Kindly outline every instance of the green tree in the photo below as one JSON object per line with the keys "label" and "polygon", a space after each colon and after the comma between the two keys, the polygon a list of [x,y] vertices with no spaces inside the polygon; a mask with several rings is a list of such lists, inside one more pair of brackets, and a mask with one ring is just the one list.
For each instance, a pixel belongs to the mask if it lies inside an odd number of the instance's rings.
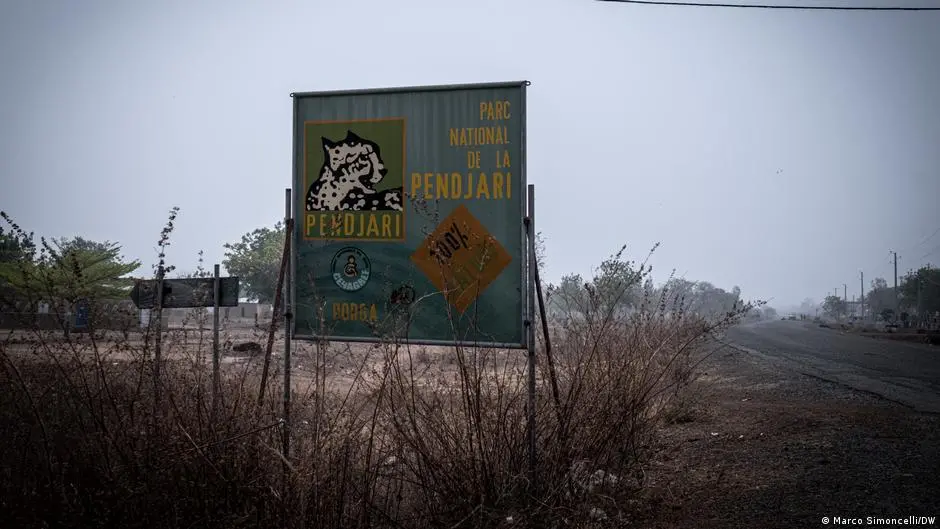
{"label": "green tree", "polygon": [[815,301],[811,298],[804,298],[800,305],[800,312],[810,316],[814,315],[817,308]]}
{"label": "green tree", "polygon": [[656,293],[654,299],[664,298],[664,308],[671,311],[686,312],[698,315],[709,320],[722,317],[744,306],[741,296],[741,290],[737,285],[729,292],[706,281],[692,281],[682,278],[670,277]]}
{"label": "green tree", "polygon": [[0,263],[8,263],[19,262],[25,260],[31,260],[34,248],[31,238],[25,238],[20,236],[12,230],[6,230],[0,225]]}
{"label": "green tree", "polygon": [[23,266],[33,261],[35,250],[33,234],[23,232],[5,213],[0,212],[3,219],[7,224],[9,228],[0,227],[0,311],[17,311],[23,300],[18,299],[18,291],[8,278],[15,277],[15,272]]}
{"label": "green tree", "polygon": [[593,278],[588,283],[579,274],[570,274],[563,277],[558,285],[549,285],[547,289],[547,309],[552,315],[577,318],[586,317],[591,314],[598,314],[605,318],[637,306],[643,298],[643,286],[649,270],[641,264],[638,268],[632,261],[622,259],[625,246],[601,263]]}
{"label": "green tree", "polygon": [[829,295],[824,299],[823,308],[824,312],[831,317],[836,318],[841,318],[845,316],[847,312],[847,307],[844,299],[834,295]]}
{"label": "green tree", "polygon": [[755,321],[762,320],[774,320],[778,318],[777,311],[771,307],[749,306],[749,307],[742,305],[742,309],[744,313],[744,319]]}
{"label": "green tree", "polygon": [[[126,298],[133,280],[125,277],[140,268],[140,261],[126,261],[121,255],[121,246],[116,243],[91,241],[80,237],[48,241],[41,239],[38,253],[30,235],[24,233],[5,214],[4,217],[10,228],[5,234],[2,264],[0,268],[0,280],[20,303],[25,302],[32,304],[40,300],[50,301],[60,305],[69,305],[80,299],[97,300],[113,300]],[[13,240],[19,242],[10,242],[11,232]]]}
{"label": "green tree", "polygon": [[570,274],[562,277],[558,285],[551,284],[547,287],[546,296],[547,311],[550,315],[568,317],[588,312],[588,296],[582,276],[575,274]]}
{"label": "green tree", "polygon": [[940,269],[925,266],[906,275],[899,284],[900,303],[902,310],[910,311],[920,319],[940,311]]}
{"label": "green tree", "polygon": [[893,312],[895,305],[895,295],[893,287],[889,287],[885,278],[876,278],[871,281],[869,292],[865,295],[865,300],[872,314],[883,314],[887,309]]}
{"label": "green tree", "polygon": [[72,245],[67,241],[58,241],[48,246],[48,253],[39,261],[34,269],[34,280],[31,286],[45,297],[73,303],[81,298],[100,301],[126,299],[134,280],[127,277],[141,267],[140,261],[125,261],[121,254],[121,246],[116,243],[107,242],[88,245]]}
{"label": "green tree", "polygon": [[78,236],[71,238],[61,238],[51,240],[61,253],[67,253],[71,251],[93,253],[105,253],[116,247],[120,248],[119,246],[109,241],[99,242]]}
{"label": "green tree", "polygon": [[602,262],[587,288],[592,304],[603,313],[624,310],[628,310],[637,306],[643,297],[643,282],[647,275],[648,270],[642,265],[637,266],[633,261],[624,260],[622,256],[627,246],[622,246],[620,250]]}
{"label": "green tree", "polygon": [[260,228],[246,234],[236,243],[226,243],[224,247],[226,251],[222,263],[229,273],[238,277],[245,297],[263,303],[272,303],[275,296],[283,251],[285,228],[282,222],[278,222],[271,228]]}
{"label": "green tree", "polygon": [[694,291],[696,283],[683,278],[670,277],[660,289],[656,295],[656,299],[664,298],[665,309],[671,311],[693,311],[697,310]]}
{"label": "green tree", "polygon": [[702,281],[694,284],[692,291],[692,299],[694,310],[702,316],[708,319],[724,316],[727,313],[735,310],[740,300],[740,288],[736,286],[729,292],[708,282]]}

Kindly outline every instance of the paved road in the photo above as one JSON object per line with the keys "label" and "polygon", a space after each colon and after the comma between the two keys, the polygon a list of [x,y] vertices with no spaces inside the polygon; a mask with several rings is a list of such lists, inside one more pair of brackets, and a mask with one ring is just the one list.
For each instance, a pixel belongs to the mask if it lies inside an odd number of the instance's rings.
{"label": "paved road", "polygon": [[940,347],[867,338],[832,329],[821,328],[812,322],[778,320],[737,326],[726,333],[724,341],[765,360],[802,373],[872,393],[924,412],[940,413]]}

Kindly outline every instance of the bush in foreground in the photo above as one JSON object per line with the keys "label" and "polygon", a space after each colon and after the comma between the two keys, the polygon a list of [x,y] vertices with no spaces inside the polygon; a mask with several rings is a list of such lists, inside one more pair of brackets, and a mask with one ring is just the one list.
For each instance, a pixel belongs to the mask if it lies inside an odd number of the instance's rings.
{"label": "bush in foreground", "polygon": [[149,336],[55,335],[38,330],[10,333],[0,348],[0,429],[0,503],[8,518],[25,527],[421,527],[582,526],[629,520],[629,501],[642,486],[642,469],[658,428],[705,354],[708,333],[734,322],[748,307],[736,307],[711,322],[684,311],[682,300],[649,288],[627,308],[617,300],[649,278],[642,265],[637,272],[596,278],[551,320],[551,354],[540,340],[537,391],[536,472],[532,483],[527,464],[527,389],[524,352],[466,348],[429,349],[388,341],[372,348],[319,342],[297,352],[297,382],[293,395],[289,458],[282,457],[284,435],[279,387],[273,382],[259,403],[261,357],[225,368],[219,401],[213,399],[206,359],[209,342],[163,331],[160,379],[154,376],[154,340]]}

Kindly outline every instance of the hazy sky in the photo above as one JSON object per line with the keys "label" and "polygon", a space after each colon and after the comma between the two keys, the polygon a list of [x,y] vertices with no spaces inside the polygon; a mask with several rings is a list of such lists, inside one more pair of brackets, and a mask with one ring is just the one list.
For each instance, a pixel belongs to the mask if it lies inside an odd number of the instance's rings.
{"label": "hazy sky", "polygon": [[548,242],[547,281],[572,271],[584,274],[624,243],[631,258],[642,259],[657,240],[663,244],[652,259],[657,280],[674,268],[684,277],[742,289],[746,298],[774,298],[774,306],[819,298],[848,282],[850,299],[858,290],[860,268],[868,279],[891,274],[888,250],[899,251],[901,272],[940,258],[940,12],[885,13],[758,10],[644,6],[577,0],[291,2],[187,1],[135,2],[2,0],[0,8],[0,207],[37,234],[118,241],[150,271],[159,232],[172,205],[182,208],[169,258],[182,269],[194,269],[197,251],[204,248],[209,263],[221,261],[223,244],[283,216],[283,192],[291,183],[291,92],[409,85],[528,80],[528,177],[537,189],[538,225]]}

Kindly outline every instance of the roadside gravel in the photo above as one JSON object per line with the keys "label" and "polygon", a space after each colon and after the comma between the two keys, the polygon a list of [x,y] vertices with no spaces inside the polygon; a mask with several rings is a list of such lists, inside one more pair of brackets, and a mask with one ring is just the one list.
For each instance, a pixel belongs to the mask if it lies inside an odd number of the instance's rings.
{"label": "roadside gravel", "polygon": [[940,515],[940,416],[916,412],[897,404],[835,384],[775,367],[745,352],[725,348],[705,362],[703,375],[694,383],[684,412],[665,430],[659,450],[648,474],[642,512],[636,526],[656,528],[679,527],[723,528],[756,527],[770,528],[823,527],[822,517],[895,517]]}

